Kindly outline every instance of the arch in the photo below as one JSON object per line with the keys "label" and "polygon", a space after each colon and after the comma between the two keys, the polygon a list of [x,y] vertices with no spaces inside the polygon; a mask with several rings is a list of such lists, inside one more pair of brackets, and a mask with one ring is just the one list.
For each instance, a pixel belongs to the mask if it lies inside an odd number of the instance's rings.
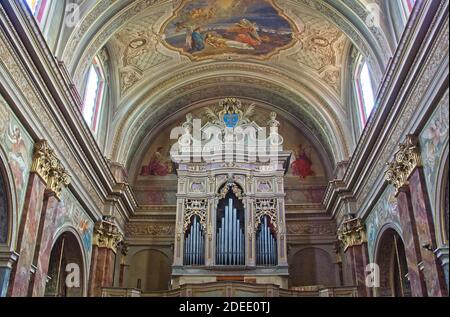
{"label": "arch", "polygon": [[[170,78],[164,78],[159,82],[153,82],[144,96],[137,95],[128,101],[132,106],[123,105],[123,111],[116,117],[112,127],[117,131],[110,139],[110,156],[114,161],[123,162],[127,167],[138,146],[145,140],[145,136],[151,132],[151,128],[167,118],[168,114],[178,113],[202,101],[229,96],[257,101],[288,113],[295,118],[316,137],[318,142],[325,148],[329,157],[335,162],[347,159],[349,155],[350,133],[348,121],[343,110],[340,106],[332,106],[324,99],[294,79],[286,76],[275,69],[261,65],[256,68],[247,64],[239,65],[235,64],[217,63],[213,65],[188,67],[171,74]],[[170,84],[170,91],[161,89]],[[262,78],[261,73],[267,73],[267,77]]]}
{"label": "arch", "polygon": [[292,287],[299,286],[336,286],[335,267],[331,255],[323,249],[318,247],[306,247],[296,252],[290,259],[289,267],[290,277],[290,283]]}
{"label": "arch", "polygon": [[408,271],[405,248],[403,240],[397,229],[393,226],[389,224],[383,227],[379,234],[375,250],[375,262],[379,268],[380,287],[374,288],[374,295],[378,297],[407,297],[411,296],[410,284],[407,277]]}
{"label": "arch", "polygon": [[161,291],[170,289],[169,288],[171,277],[171,259],[163,252],[156,249],[146,249],[136,252],[128,263],[130,265],[126,275],[126,283],[127,287],[140,289],[144,292]]}
{"label": "arch", "polygon": [[436,234],[437,246],[439,247],[447,245],[448,247],[449,239],[449,144],[447,142],[440,158],[440,165],[438,168],[436,175],[436,183],[435,197],[431,197],[434,202],[434,218]]}
{"label": "arch", "polygon": [[[9,166],[7,156],[0,146],[0,184],[0,191],[3,191],[0,195],[0,201],[1,199],[6,206],[2,209],[0,205],[0,221],[4,221],[4,225],[0,223],[0,246],[5,245],[10,250],[14,250],[16,246],[17,240],[18,224],[19,222],[18,199],[15,187],[14,178]],[[2,196],[3,193],[3,200]]]}
{"label": "arch", "polygon": [[[50,279],[46,287],[45,296],[54,297],[79,297],[87,295],[87,278],[88,272],[86,259],[86,255],[82,246],[81,240],[76,230],[70,227],[65,227],[56,233],[50,256],[48,274]],[[74,282],[73,287],[67,284],[65,279],[69,279],[70,282]],[[76,269],[72,266],[75,265]]]}

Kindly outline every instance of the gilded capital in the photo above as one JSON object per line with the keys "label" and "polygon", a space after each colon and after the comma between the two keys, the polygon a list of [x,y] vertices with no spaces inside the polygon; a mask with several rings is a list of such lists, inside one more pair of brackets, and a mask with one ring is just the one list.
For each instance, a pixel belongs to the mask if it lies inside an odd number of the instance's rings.
{"label": "gilded capital", "polygon": [[404,143],[399,145],[399,149],[394,156],[394,160],[388,163],[388,169],[385,173],[385,178],[396,190],[397,194],[401,188],[408,185],[408,180],[415,168],[422,166],[421,154],[420,153],[419,142],[417,137],[412,135],[408,135]]}
{"label": "gilded capital", "polygon": [[47,140],[40,140],[35,144],[34,148],[32,164],[31,168],[31,172],[35,173],[41,177],[43,181],[47,184],[50,171],[52,167],[52,161],[54,157],[53,151],[49,146]]}
{"label": "gilded capital", "polygon": [[114,219],[111,217],[109,217],[97,222],[94,227],[93,245],[97,246],[101,248],[107,248],[113,250],[116,254],[119,243],[123,240],[123,236],[114,222]]}
{"label": "gilded capital", "polygon": [[48,190],[54,193],[59,200],[61,196],[62,187],[70,185],[70,178],[59,159],[57,158],[55,153],[49,146],[47,140],[40,140],[35,144],[34,149],[31,171],[35,173],[40,176],[46,185]]}
{"label": "gilded capital", "polygon": [[342,243],[344,247],[344,251],[349,247],[360,245],[367,242],[365,226],[359,218],[353,218],[342,223],[342,224],[338,231],[338,238]]}

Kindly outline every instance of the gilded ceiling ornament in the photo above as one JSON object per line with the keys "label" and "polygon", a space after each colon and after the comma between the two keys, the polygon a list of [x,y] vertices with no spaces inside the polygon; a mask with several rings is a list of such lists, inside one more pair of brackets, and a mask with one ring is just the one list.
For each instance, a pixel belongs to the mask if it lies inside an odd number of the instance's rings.
{"label": "gilded ceiling ornament", "polygon": [[422,165],[421,155],[419,145],[418,137],[412,135],[408,135],[405,141],[399,145],[399,149],[394,156],[394,160],[388,163],[388,169],[385,173],[385,178],[390,184],[394,186],[397,194],[402,187],[408,185],[408,180],[410,176],[416,167],[421,167]]}

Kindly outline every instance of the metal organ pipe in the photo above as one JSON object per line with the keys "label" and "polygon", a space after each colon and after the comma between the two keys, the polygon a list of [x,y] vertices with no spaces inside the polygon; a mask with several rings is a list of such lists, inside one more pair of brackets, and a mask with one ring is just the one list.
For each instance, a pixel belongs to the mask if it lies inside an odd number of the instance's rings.
{"label": "metal organ pipe", "polygon": [[189,232],[185,238],[184,261],[185,265],[204,265],[204,236],[203,229],[199,221],[198,217],[194,217],[193,221],[191,224]]}
{"label": "metal organ pipe", "polygon": [[276,237],[272,234],[270,226],[270,219],[265,215],[261,222],[260,227],[256,241],[256,259],[258,265],[268,266],[272,266],[277,264],[277,243]]}
{"label": "metal organ pipe", "polygon": [[216,244],[216,264],[221,265],[244,265],[244,231],[241,227],[242,224],[238,216],[238,212],[236,208],[233,208],[233,199],[229,199],[227,207],[225,205],[224,215],[220,220],[220,228],[218,228],[216,236],[217,237]]}

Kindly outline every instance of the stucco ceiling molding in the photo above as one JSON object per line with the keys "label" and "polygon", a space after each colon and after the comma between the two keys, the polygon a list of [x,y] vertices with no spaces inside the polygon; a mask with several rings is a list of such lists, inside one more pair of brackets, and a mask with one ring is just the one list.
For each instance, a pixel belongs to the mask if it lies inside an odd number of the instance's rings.
{"label": "stucco ceiling molding", "polygon": [[[91,20],[92,24],[89,28],[85,22],[80,23],[80,27],[75,30],[72,36],[74,40],[69,40],[66,52],[73,52],[72,56],[67,56],[63,60],[70,65],[70,69],[74,74],[74,81],[79,85],[83,82],[82,79],[95,55],[106,43],[109,39],[129,21],[146,10],[151,10],[164,7],[168,10],[167,17],[161,13],[166,19],[170,17],[170,12],[179,1],[174,2],[161,0],[148,0],[146,1],[138,1],[131,4],[117,14],[110,17],[108,23],[103,23],[103,27],[96,22],[100,19],[90,18],[95,14],[90,14],[84,19],[87,21]],[[317,11],[326,19],[330,21],[345,33],[351,40],[369,59],[377,78],[381,78],[382,71],[387,63],[386,49],[380,49],[386,45],[378,42],[376,37],[366,28],[356,13],[350,12],[350,8],[337,5],[333,6],[317,0],[297,0],[282,4],[285,7],[290,5],[292,9],[304,7],[305,5]],[[97,34],[93,39],[85,39],[82,34],[76,35],[81,31],[78,29],[83,29],[86,37],[90,34]],[[339,9],[346,10],[345,14],[337,10]],[[106,16],[109,10],[107,10],[101,13]],[[91,11],[97,12],[97,6]],[[352,18],[352,20],[348,20],[347,16]],[[359,30],[363,28],[364,34]],[[332,4],[337,1],[331,1]],[[76,45],[72,44],[76,41]]]}
{"label": "stucco ceiling molding", "polygon": [[[120,123],[113,141],[112,157],[118,161],[127,162],[129,157],[135,152],[136,148],[151,128],[167,117],[172,115],[187,105],[196,103],[204,99],[222,97],[231,94],[238,97],[258,99],[264,102],[278,105],[284,110],[290,113],[305,124],[320,140],[334,161],[339,161],[344,157],[348,157],[348,149],[340,123],[332,120],[329,114],[324,112],[317,100],[307,101],[295,91],[290,90],[286,87],[263,78],[248,77],[241,74],[239,77],[230,75],[225,76],[221,74],[220,76],[206,78],[175,87],[168,93],[149,97],[137,110]],[[144,106],[150,104],[156,107]]]}

